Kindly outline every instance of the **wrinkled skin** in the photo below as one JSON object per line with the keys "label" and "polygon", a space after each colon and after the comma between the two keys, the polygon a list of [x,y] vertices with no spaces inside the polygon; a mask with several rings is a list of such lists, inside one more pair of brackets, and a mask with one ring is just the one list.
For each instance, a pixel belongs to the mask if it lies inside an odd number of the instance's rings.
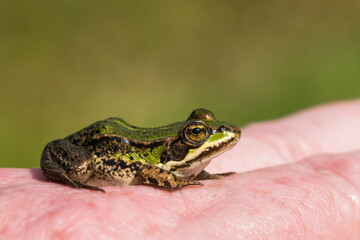
{"label": "wrinkled skin", "polygon": [[203,181],[205,187],[193,186],[173,192],[168,192],[145,186],[113,187],[106,187],[106,194],[84,189],[79,190],[47,181],[42,175],[39,169],[0,169],[0,239],[206,239],[359,239],[360,233],[360,100],[328,104],[313,108],[279,120],[253,124],[243,128],[243,137],[233,149],[214,160],[207,169],[211,172],[237,171],[238,173],[220,180]]}

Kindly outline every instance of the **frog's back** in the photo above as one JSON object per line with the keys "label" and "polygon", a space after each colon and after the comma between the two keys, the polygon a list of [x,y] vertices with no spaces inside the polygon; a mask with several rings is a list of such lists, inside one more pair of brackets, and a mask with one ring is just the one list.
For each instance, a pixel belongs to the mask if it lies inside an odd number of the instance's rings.
{"label": "frog's back", "polygon": [[150,141],[162,138],[172,137],[176,137],[178,133],[181,128],[183,123],[180,122],[171,124],[166,126],[153,128],[143,128],[134,126],[128,123],[121,118],[117,117],[113,117],[100,121],[98,121],[79,131],[73,134],[66,137],[66,139],[76,144],[82,145],[85,144],[92,139],[95,135],[102,134],[113,134],[129,139],[135,139],[139,141]]}

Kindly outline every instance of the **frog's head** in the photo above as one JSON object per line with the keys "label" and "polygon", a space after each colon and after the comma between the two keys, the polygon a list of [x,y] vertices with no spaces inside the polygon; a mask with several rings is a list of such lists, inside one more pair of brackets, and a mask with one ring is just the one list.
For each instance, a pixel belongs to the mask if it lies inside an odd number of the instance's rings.
{"label": "frog's head", "polygon": [[241,132],[237,126],[226,122],[217,121],[211,111],[204,109],[195,109],[190,115],[188,119],[184,122],[176,140],[172,142],[167,152],[166,157],[162,163],[161,168],[168,170],[179,176],[185,177],[198,175],[210,162],[211,159],[215,157],[234,146],[240,138]]}

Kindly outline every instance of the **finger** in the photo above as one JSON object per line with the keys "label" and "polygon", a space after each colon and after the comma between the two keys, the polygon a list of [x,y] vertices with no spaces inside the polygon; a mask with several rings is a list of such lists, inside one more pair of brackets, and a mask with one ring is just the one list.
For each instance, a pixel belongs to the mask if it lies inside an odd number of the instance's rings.
{"label": "finger", "polygon": [[[211,185],[214,189],[212,197],[218,199],[209,201],[210,205],[196,206],[195,201],[183,200],[188,203],[187,213],[191,212],[186,219],[186,224],[175,232],[174,239],[195,238],[252,239],[359,239],[360,232],[360,152],[341,155],[324,155],[308,159],[295,164],[291,164],[239,174],[233,177],[225,179],[226,185],[216,189],[218,182],[209,182],[208,189]],[[202,218],[197,217],[201,214]]]}
{"label": "finger", "polygon": [[[281,119],[267,122],[251,124],[243,129],[242,137],[239,142],[233,149],[214,159],[207,169],[211,172],[244,171],[270,166],[297,161],[312,155],[324,153],[336,153],[352,151],[360,148],[360,100],[346,101],[328,104],[309,109]],[[235,162],[234,159],[240,159]]]}

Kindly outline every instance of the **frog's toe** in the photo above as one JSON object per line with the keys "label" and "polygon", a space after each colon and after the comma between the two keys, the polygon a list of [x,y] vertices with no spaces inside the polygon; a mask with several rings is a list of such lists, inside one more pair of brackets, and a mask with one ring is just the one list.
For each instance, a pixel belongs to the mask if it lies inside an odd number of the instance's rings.
{"label": "frog's toe", "polygon": [[217,174],[211,174],[203,170],[202,172],[195,177],[195,180],[206,180],[217,179],[221,179],[227,176],[235,174],[237,172],[229,172]]}
{"label": "frog's toe", "polygon": [[204,186],[201,182],[195,181],[190,181],[186,184],[189,185],[193,185]]}
{"label": "frog's toe", "polygon": [[213,174],[213,175],[221,177],[224,177],[235,174],[237,172],[225,172],[227,173]]}
{"label": "frog's toe", "polygon": [[85,188],[91,190],[99,191],[105,193],[105,190],[104,189],[99,187],[86,184],[79,182],[74,182],[74,184],[72,186],[76,188]]}

